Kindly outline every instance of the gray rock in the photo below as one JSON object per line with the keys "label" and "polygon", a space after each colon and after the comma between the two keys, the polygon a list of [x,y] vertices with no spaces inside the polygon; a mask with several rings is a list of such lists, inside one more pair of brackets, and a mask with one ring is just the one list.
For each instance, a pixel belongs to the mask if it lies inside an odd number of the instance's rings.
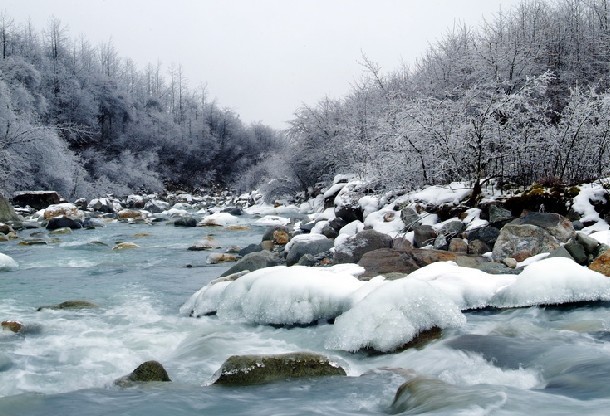
{"label": "gray rock", "polygon": [[501,207],[494,205],[489,206],[489,222],[492,224],[500,224],[505,225],[503,224],[510,221],[514,218],[512,215],[511,211]]}
{"label": "gray rock", "polygon": [[115,384],[123,387],[127,387],[138,384],[153,382],[171,382],[167,372],[159,362],[155,361],[148,361],[141,364],[130,374],[115,381]]}
{"label": "gray rock", "polygon": [[365,230],[358,233],[354,236],[350,238],[342,245],[335,248],[333,259],[335,263],[355,263],[359,262],[363,255],[368,252],[382,248],[390,248],[393,244],[392,238],[385,234],[372,230]]}
{"label": "gray rock", "polygon": [[149,212],[152,213],[161,213],[164,211],[169,210],[170,206],[171,205],[167,202],[159,200],[150,200],[145,204],[144,209]]}
{"label": "gray rock", "polygon": [[198,223],[197,219],[193,218],[194,217],[184,216],[186,217],[181,217],[176,219],[172,224],[176,227],[196,227]]}
{"label": "gray rock", "polygon": [[433,245],[434,249],[439,250],[446,250],[448,249],[449,243],[446,238],[445,235],[441,234],[435,238]]}
{"label": "gray rock", "polygon": [[587,254],[596,254],[598,250],[600,243],[599,241],[590,237],[583,233],[577,232],[576,235],[576,241],[582,245],[584,249]]}
{"label": "gray rock", "polygon": [[475,240],[479,240],[485,243],[488,247],[493,247],[497,239],[500,234],[500,230],[494,227],[488,226],[476,228],[468,232],[467,238],[469,242]]}
{"label": "gray rock", "polygon": [[334,229],[334,230],[338,231],[342,228],[348,224],[344,219],[335,217],[334,219],[330,220],[328,225]]}
{"label": "gray rock", "polygon": [[416,226],[421,225],[419,220],[419,216],[415,210],[409,207],[401,209],[401,219],[405,226],[405,231],[412,231]]}
{"label": "gray rock", "polygon": [[300,260],[300,258],[306,254],[310,254],[314,256],[317,254],[325,252],[329,250],[333,247],[334,241],[329,238],[310,241],[298,241],[293,243],[288,252],[286,259],[286,263],[289,267],[295,264]]}
{"label": "gray rock", "polygon": [[78,300],[69,300],[56,305],[46,306],[41,306],[37,308],[37,311],[40,311],[44,309],[61,310],[71,310],[88,309],[97,308],[97,305],[93,303],[88,301]]}
{"label": "gray rock", "polygon": [[316,259],[313,255],[309,254],[306,254],[301,257],[297,263],[297,265],[308,267],[314,267],[316,264]]}
{"label": "gray rock", "polygon": [[234,216],[239,216],[243,215],[243,211],[241,208],[237,207],[227,207],[221,210],[222,213],[228,213]]}
{"label": "gray rock", "polygon": [[[468,243],[462,239],[460,238],[452,238],[449,244],[448,251],[452,252],[461,253],[467,253],[468,251]],[[484,254],[482,253],[476,253],[479,254]]]}
{"label": "gray rock", "polygon": [[301,223],[300,228],[300,230],[304,232],[305,233],[310,233],[314,226],[315,226],[316,222],[311,222],[307,223]]}
{"label": "gray rock", "polygon": [[8,202],[9,201],[0,194],[0,222],[19,222],[23,220],[15,211],[12,205]]}
{"label": "gray rock", "polygon": [[47,230],[55,230],[60,228],[64,228],[68,227],[72,229],[78,229],[82,228],[82,224],[78,221],[64,216],[65,217],[61,217],[51,218],[46,226]]}
{"label": "gray rock", "polygon": [[[12,199],[14,204],[22,207],[29,206],[37,210],[46,208],[50,205],[59,204],[61,200],[60,195],[54,191],[33,191],[35,192],[26,191],[24,192],[16,192]],[[1,221],[5,222],[5,220],[1,219]]]}
{"label": "gray rock", "polygon": [[279,265],[281,262],[280,258],[275,253],[268,251],[261,251],[248,254],[245,256],[229,269],[220,276],[229,276],[229,275],[247,270],[252,271],[267,267],[273,267]]}
{"label": "gray rock", "polygon": [[335,376],[346,376],[345,370],[339,366],[330,362],[328,358],[321,355],[309,353],[291,353],[289,354],[267,355],[252,355],[232,356],[227,359],[217,373],[214,384],[238,386],[262,384],[280,380],[308,377]]}
{"label": "gray rock", "polygon": [[290,231],[288,227],[282,226],[273,226],[271,227],[267,227],[261,239],[261,241],[274,241],[274,235],[277,231],[281,231],[286,233],[290,235]]}
{"label": "gray rock", "polygon": [[588,260],[589,256],[585,251],[585,247],[577,241],[571,240],[563,246],[564,248],[570,255],[574,260],[581,265],[588,265]]}
{"label": "gray rock", "polygon": [[503,227],[492,251],[492,258],[496,261],[500,261],[507,257],[511,257],[515,259],[519,262],[524,260],[529,257],[545,252],[550,252],[560,246],[559,241],[543,228],[529,224],[520,225],[511,223]]}
{"label": "gray rock", "polygon": [[448,237],[455,237],[460,235],[464,231],[466,226],[459,220],[451,221],[445,223],[440,229],[439,234],[442,234]]}
{"label": "gray rock", "polygon": [[527,224],[537,226],[545,230],[559,241],[562,242],[566,242],[575,236],[575,231],[573,225],[567,218],[555,213],[540,213],[534,212],[528,214],[521,218],[514,220],[511,224],[521,225],[525,225]]}
{"label": "gray rock", "polygon": [[562,257],[567,258],[574,260],[568,250],[566,250],[562,245],[554,250],[549,254],[548,258],[558,257]]}
{"label": "gray rock", "polygon": [[345,221],[346,223],[350,223],[357,220],[363,222],[363,210],[358,206],[353,206],[343,205],[335,209],[335,216]]}
{"label": "gray rock", "polygon": [[243,257],[250,253],[259,252],[262,250],[260,244],[251,244],[246,247],[241,249],[238,253],[241,257]]}
{"label": "gray rock", "polygon": [[434,230],[432,226],[428,225],[421,225],[413,229],[414,233],[413,243],[414,247],[418,248],[433,244],[438,234]]}
{"label": "gray rock", "polygon": [[477,269],[490,274],[519,274],[523,269],[521,268],[515,269],[508,267],[503,263],[491,262],[482,263],[476,267]]}
{"label": "gray rock", "polygon": [[338,230],[335,229],[328,224],[323,227],[321,234],[330,239],[334,239],[339,236]]}
{"label": "gray rock", "polygon": [[584,229],[584,224],[579,220],[575,220],[577,221],[573,221],[572,224],[575,231],[579,231],[583,229]]}

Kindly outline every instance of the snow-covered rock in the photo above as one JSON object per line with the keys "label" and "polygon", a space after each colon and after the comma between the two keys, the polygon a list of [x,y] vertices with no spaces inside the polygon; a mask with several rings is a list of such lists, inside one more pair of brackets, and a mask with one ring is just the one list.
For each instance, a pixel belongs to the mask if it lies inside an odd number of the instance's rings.
{"label": "snow-covered rock", "polygon": [[603,203],[608,192],[601,184],[587,184],[579,186],[579,193],[573,200],[572,209],[581,215],[580,221],[583,223],[588,223],[593,222],[594,224],[581,230],[586,233],[590,233],[609,230],[609,226],[604,220],[600,218],[599,214],[595,209],[591,202],[598,202]]}
{"label": "snow-covered rock", "polygon": [[14,259],[7,255],[2,253],[0,253],[0,271],[6,271],[18,268],[18,264]]}
{"label": "snow-covered rock", "polygon": [[226,226],[239,223],[239,219],[229,213],[218,212],[207,216],[202,219],[201,224],[207,226]]}
{"label": "snow-covered rock", "polygon": [[264,226],[284,226],[290,223],[290,219],[289,218],[271,215],[267,215],[259,219],[254,222],[255,225]]}
{"label": "snow-covered rock", "polygon": [[65,216],[65,217],[80,221],[80,222],[84,221],[84,212],[80,210],[74,204],[70,203],[61,203],[52,205],[43,210],[43,215],[44,219],[48,220],[55,217]]}
{"label": "snow-covered rock", "polygon": [[352,351],[369,348],[385,352],[395,350],[406,344],[423,331],[437,327],[442,329],[459,327],[465,324],[466,320],[459,307],[445,294],[424,281],[416,279],[405,278],[383,284],[336,319],[331,333],[325,343],[325,348]]}

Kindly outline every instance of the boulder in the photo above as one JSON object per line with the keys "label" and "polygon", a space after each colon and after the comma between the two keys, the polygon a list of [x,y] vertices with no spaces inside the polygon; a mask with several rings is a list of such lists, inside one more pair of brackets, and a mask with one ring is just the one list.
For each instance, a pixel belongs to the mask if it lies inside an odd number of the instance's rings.
{"label": "boulder", "polygon": [[272,240],[275,245],[285,245],[291,240],[291,236],[289,232],[287,230],[281,229],[277,229],[273,231]]}
{"label": "boulder", "polygon": [[212,253],[208,256],[207,260],[207,264],[214,264],[231,262],[235,262],[239,260],[239,256],[235,254],[227,253]]}
{"label": "boulder", "polygon": [[438,235],[434,241],[433,246],[434,250],[447,250],[449,245],[447,238],[445,235],[441,234],[439,235]]}
{"label": "boulder", "polygon": [[513,221],[512,224],[521,225],[527,224],[537,226],[545,230],[560,242],[566,242],[575,236],[575,231],[573,225],[570,220],[556,213],[547,213],[533,212]]}
{"label": "boulder", "polygon": [[282,232],[287,234],[290,235],[290,231],[288,227],[284,226],[275,226],[271,227],[268,227],[265,231],[261,239],[261,241],[274,241],[274,236],[276,235],[276,231],[277,233],[278,236],[282,235],[278,232]]}
{"label": "boulder", "polygon": [[3,330],[7,330],[11,331],[15,333],[19,333],[24,327],[24,325],[20,322],[18,321],[7,320],[0,322],[0,326],[1,326]]}
{"label": "boulder", "polygon": [[551,252],[560,246],[560,242],[553,236],[543,228],[529,224],[520,225],[511,223],[503,227],[492,251],[492,258],[496,261],[502,261],[504,258],[511,257],[520,262],[529,257],[545,252]]}
{"label": "boulder", "polygon": [[437,237],[437,234],[433,227],[429,225],[421,225],[414,228],[413,245],[417,248],[424,247],[428,245],[432,245]]}
{"label": "boulder", "polygon": [[497,228],[489,226],[482,227],[476,228],[468,232],[467,237],[468,241],[479,240],[485,243],[488,247],[493,247],[497,239],[500,234],[500,230]]}
{"label": "boulder", "polygon": [[143,214],[141,211],[137,210],[127,209],[126,209],[119,211],[117,214],[119,219],[125,220],[128,219],[138,219],[143,218]]}
{"label": "boulder", "polygon": [[[336,217],[329,221],[328,225],[334,229],[334,230],[338,231],[342,228],[348,224],[344,219]],[[311,231],[311,230],[312,229],[308,230]]]}
{"label": "boulder", "polygon": [[29,206],[37,210],[43,209],[55,204],[59,204],[61,200],[60,195],[54,191],[33,191],[31,192],[28,191],[24,192],[19,192],[15,193],[12,199],[14,204],[22,207]]}
{"label": "boulder", "polygon": [[364,254],[358,264],[366,270],[359,278],[361,280],[367,280],[372,277],[379,275],[386,275],[392,273],[401,273],[408,274],[420,268],[435,262],[455,261],[459,266],[477,268],[482,264],[490,262],[486,258],[475,256],[461,255],[461,254],[429,249],[419,249],[415,248],[408,250],[399,250],[387,248],[377,249]]}
{"label": "boulder", "polygon": [[49,234],[55,235],[70,234],[72,233],[72,228],[68,227],[63,227],[61,228],[57,228],[50,231]]}
{"label": "boulder", "polygon": [[280,258],[275,253],[268,251],[260,251],[252,253],[246,255],[228,270],[224,272],[221,276],[228,276],[232,274],[248,270],[249,271],[254,271],[263,268],[276,266],[280,264],[281,262]]}
{"label": "boulder", "polygon": [[607,250],[594,260],[588,267],[592,270],[603,274],[606,276],[610,277],[610,250]]}
{"label": "boulder", "polygon": [[79,210],[74,204],[70,203],[59,203],[61,204],[51,205],[44,210],[44,219],[49,220],[53,218],[62,217],[66,217],[77,221],[81,223],[84,221],[84,215],[83,211]]}
{"label": "boulder", "polygon": [[574,260],[569,252],[562,246],[561,246],[549,253],[548,259],[549,258],[557,257],[561,257],[568,258]]}
{"label": "boulder", "polygon": [[260,244],[255,244],[253,243],[241,249],[238,253],[241,257],[243,257],[250,253],[259,252],[262,250]]}
{"label": "boulder", "polygon": [[115,213],[114,207],[114,203],[108,198],[95,198],[88,203],[87,208],[96,212],[107,213]]}
{"label": "boulder", "polygon": [[334,239],[338,237],[339,236],[339,232],[328,224],[326,224],[323,228],[321,232],[321,234],[330,239]]}
{"label": "boulder", "polygon": [[246,231],[250,230],[250,227],[248,225],[238,224],[230,224],[232,225],[227,225],[225,228],[225,230],[230,231]]}
{"label": "boulder", "polygon": [[227,207],[223,209],[222,208],[221,212],[226,213],[228,213],[234,216],[239,216],[243,215],[243,211],[241,208],[237,207]]}
{"label": "boulder", "polygon": [[217,242],[215,242],[213,238],[209,237],[205,238],[196,242],[186,250],[191,251],[202,251],[214,249],[217,249],[221,247]]}
{"label": "boulder", "polygon": [[161,213],[169,209],[171,205],[167,202],[156,199],[154,199],[149,201],[144,205],[144,209],[149,212],[154,213]]}
{"label": "boulder", "polygon": [[443,224],[439,231],[439,235],[441,234],[447,237],[455,237],[460,235],[465,229],[466,225],[459,220],[452,220],[454,221],[449,221]]}
{"label": "boulder", "polygon": [[[458,253],[467,253],[468,251],[468,243],[462,239],[458,238],[452,238],[449,244],[448,251]],[[478,254],[483,254],[481,253],[475,253]]]}
{"label": "boulder", "polygon": [[158,382],[171,382],[167,372],[159,362],[155,361],[148,361],[141,364],[130,374],[115,381],[115,384],[122,387],[126,387],[141,383]]}
{"label": "boulder", "polygon": [[40,311],[44,309],[59,310],[69,310],[88,309],[97,308],[97,305],[93,303],[88,301],[78,300],[69,300],[56,305],[44,306],[37,307],[37,311]]}
{"label": "boulder", "polygon": [[326,238],[321,238],[321,239],[301,241],[292,242],[286,258],[286,265],[291,266],[297,263],[303,255],[310,254],[314,256],[320,253],[326,252],[335,245],[333,240]]}
{"label": "boulder", "polygon": [[588,265],[589,261],[589,257],[585,250],[585,247],[576,240],[571,240],[562,247],[569,253],[573,260],[582,265]]}
{"label": "boulder", "polygon": [[196,227],[198,223],[197,219],[196,219],[192,217],[187,216],[183,217],[180,217],[173,221],[173,225],[176,227]]}
{"label": "boulder", "polygon": [[11,233],[16,231],[9,225],[4,223],[0,223],[0,233],[4,234],[5,235]]}
{"label": "boulder", "polygon": [[489,223],[497,226],[501,227],[507,223],[514,219],[510,210],[494,205],[489,206]]}
{"label": "boulder", "polygon": [[252,355],[232,356],[227,359],[216,374],[214,384],[236,386],[253,385],[295,378],[331,376],[346,376],[345,370],[339,366],[330,362],[326,356],[310,353],[288,353],[290,354],[266,355]]}
{"label": "boulder", "polygon": [[139,245],[135,244],[137,243],[129,242],[118,242],[114,247],[113,245],[112,250],[121,250],[130,249],[139,248]]}
{"label": "boulder", "polygon": [[418,213],[413,209],[409,207],[401,209],[401,218],[405,226],[405,231],[412,231],[416,226],[421,225]]}
{"label": "boulder", "polygon": [[394,240],[386,234],[381,233],[374,230],[364,230],[351,237],[343,244],[335,248],[333,259],[335,263],[358,263],[364,254],[368,252],[382,248],[391,248]]}
{"label": "boulder", "polygon": [[468,245],[467,249],[467,253],[473,255],[483,255],[483,254],[491,251],[491,249],[486,243],[481,240],[476,239],[469,242]]}
{"label": "boulder", "polygon": [[335,216],[343,220],[347,223],[350,223],[357,220],[361,222],[365,221],[363,220],[363,209],[359,206],[355,206],[343,205],[336,208],[335,211]]}
{"label": "boulder", "polygon": [[144,196],[132,194],[127,197],[126,204],[127,208],[139,209],[144,209],[145,205]]}
{"label": "boulder", "polygon": [[51,218],[48,222],[46,229],[49,230],[55,230],[64,228],[77,229],[82,228],[82,224],[80,221],[67,217],[61,216],[63,217],[59,217]]}

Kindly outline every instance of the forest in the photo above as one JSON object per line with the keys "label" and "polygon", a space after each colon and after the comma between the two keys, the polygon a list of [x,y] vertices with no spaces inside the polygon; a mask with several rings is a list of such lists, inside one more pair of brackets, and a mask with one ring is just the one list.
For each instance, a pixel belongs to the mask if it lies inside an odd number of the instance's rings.
{"label": "forest", "polygon": [[[276,194],[312,190],[316,184],[329,182],[337,173],[352,173],[370,182],[377,189],[407,189],[465,179],[478,186],[492,179],[499,184],[527,185],[533,182],[572,183],[610,176],[610,32],[607,0],[529,0],[510,10],[499,12],[475,28],[456,23],[414,63],[385,71],[365,55],[359,58],[364,72],[345,97],[329,98],[296,109],[288,131],[277,131],[261,123],[245,125],[236,113],[209,99],[206,86],[191,88],[180,64],[165,67],[159,62],[139,69],[130,58],[121,58],[111,42],[93,46],[83,37],[74,39],[57,18],[40,30],[0,15],[0,189],[6,194],[25,189],[54,189],[67,198],[108,193],[123,194],[140,190],[151,192],[173,187],[195,188],[228,185],[243,190],[259,187]],[[396,54],[408,39],[396,39]]]}

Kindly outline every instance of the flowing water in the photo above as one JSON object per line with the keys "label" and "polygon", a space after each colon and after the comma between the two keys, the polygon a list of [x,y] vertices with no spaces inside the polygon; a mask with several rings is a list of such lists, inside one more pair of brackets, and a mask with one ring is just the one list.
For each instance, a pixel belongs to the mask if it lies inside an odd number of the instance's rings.
{"label": "flowing water", "polygon": [[[105,227],[57,237],[58,241],[45,246],[19,246],[15,242],[3,243],[0,249],[21,264],[19,270],[0,273],[0,320],[19,320],[28,327],[22,335],[0,330],[0,416],[55,415],[376,415],[393,413],[453,415],[515,415],[535,413],[539,415],[607,415],[610,407],[610,311],[608,303],[567,308],[531,308],[467,313],[467,326],[444,333],[443,339],[421,349],[383,355],[368,355],[324,350],[324,344],[330,325],[286,329],[223,321],[213,316],[196,319],[178,315],[178,309],[197,289],[222,273],[227,265],[206,265],[207,252],[187,252],[187,247],[210,234],[223,247],[259,242],[263,229],[254,227],[247,231],[229,231],[224,229],[112,224]],[[295,352],[306,350],[325,354],[347,369],[348,377],[297,380],[252,387],[231,388],[208,385],[225,358],[234,354]],[[173,381],[120,389],[112,381],[131,372],[140,363],[153,359],[163,363]],[[94,309],[36,311],[37,307],[74,299],[87,300],[100,306]],[[397,388],[416,373],[419,379],[392,405]],[[141,247],[116,252],[110,248],[118,241],[134,241]]]}

